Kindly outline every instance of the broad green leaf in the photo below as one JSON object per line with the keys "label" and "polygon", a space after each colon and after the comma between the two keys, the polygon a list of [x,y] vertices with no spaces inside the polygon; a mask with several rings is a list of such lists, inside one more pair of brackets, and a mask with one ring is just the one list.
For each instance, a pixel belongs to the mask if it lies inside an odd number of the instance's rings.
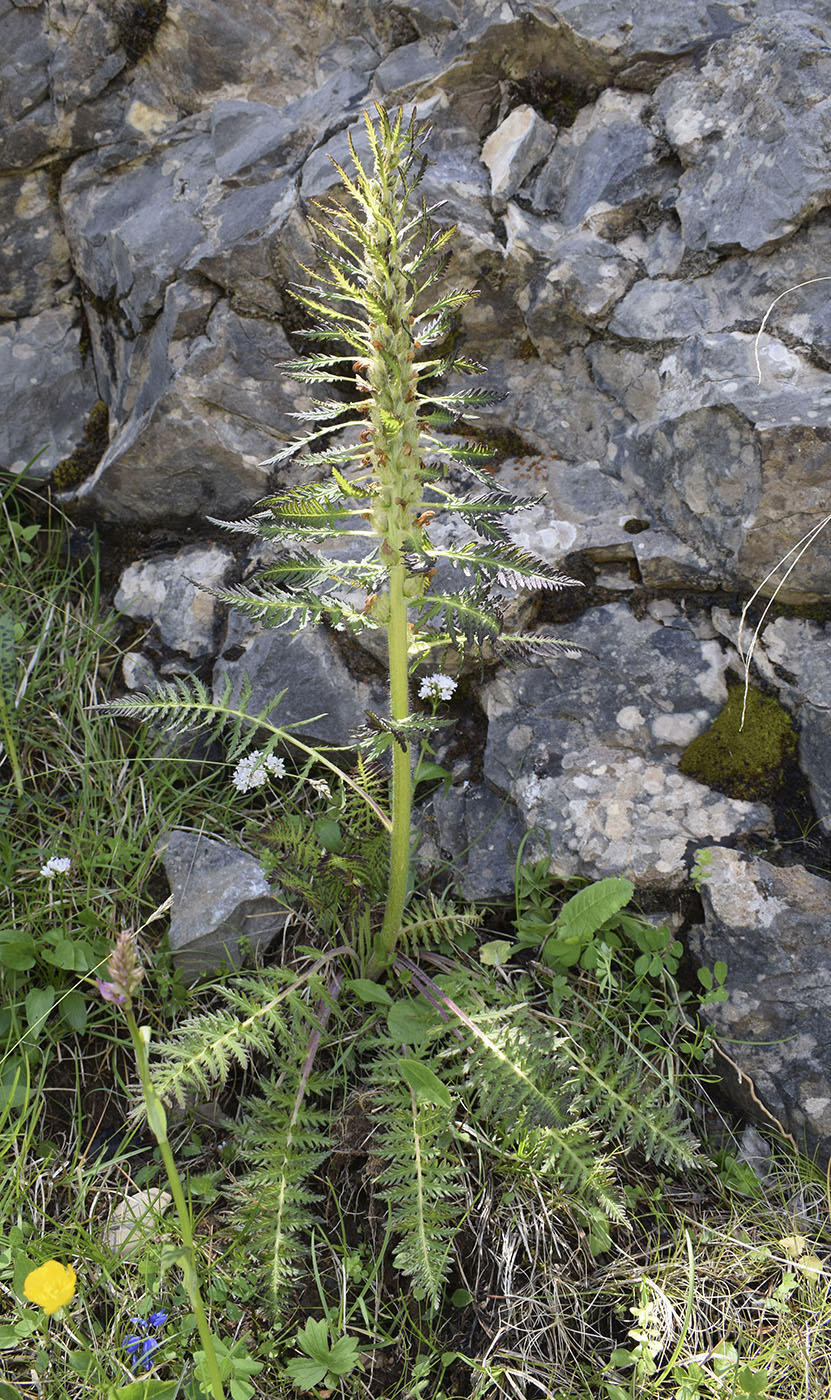
{"label": "broad green leaf", "polygon": [[309,1318],[296,1335],[296,1342],[307,1354],[312,1360],[324,1365],[324,1369],[328,1369],[328,1364],[330,1351],[329,1340],[329,1330],[327,1320]]}
{"label": "broad green leaf", "polygon": [[50,985],[43,989],[34,989],[28,993],[25,999],[27,1022],[29,1030],[32,1034],[37,1035],[42,1031],[45,1022],[54,1004],[56,995],[54,987]]}
{"label": "broad green leaf", "polygon": [[630,881],[622,877],[609,877],[594,883],[579,891],[567,901],[561,910],[555,926],[558,939],[576,939],[585,941],[598,931],[607,921],[630,901],[634,892],[634,887]]}
{"label": "broad green leaf", "polygon": [[401,1058],[398,1062],[400,1073],[409,1087],[420,1098],[444,1108],[450,1108],[452,1102],[449,1090],[433,1071],[421,1061],[409,1058]]}
{"label": "broad green leaf", "polygon": [[76,967],[75,945],[73,940],[68,938],[61,938],[53,948],[43,948],[42,957],[45,962],[62,970],[75,971]]}
{"label": "broad green leaf", "polygon": [[317,819],[314,823],[314,829],[317,837],[323,849],[329,852],[336,853],[343,849],[343,840],[340,827],[337,821],[326,817]]}
{"label": "broad green leaf", "polygon": [[7,1105],[13,1108],[21,1107],[26,1101],[28,1090],[28,1083],[25,1064],[18,1058],[8,1058],[0,1066],[0,1110],[4,1109]]}
{"label": "broad green leaf", "polygon": [[499,966],[507,962],[512,955],[517,950],[516,945],[507,940],[492,940],[482,945],[479,951],[480,962],[485,966]]}
{"label": "broad green leaf", "polygon": [[0,965],[13,970],[22,971],[30,969],[36,961],[34,940],[26,930],[0,930]]}
{"label": "broad green leaf", "polygon": [[5,1350],[13,1348],[19,1348],[22,1337],[26,1335],[18,1322],[14,1324],[0,1324],[0,1350]]}
{"label": "broad green leaf", "polygon": [[354,1337],[342,1336],[330,1348],[328,1369],[338,1376],[346,1376],[361,1365],[357,1341]]}
{"label": "broad green leaf", "polygon": [[422,1007],[408,1001],[397,1001],[390,1007],[387,1017],[387,1024],[389,1035],[394,1042],[400,1044],[422,1044],[429,1038],[432,1025],[432,1015],[427,1007]]}
{"label": "broad green leaf", "polygon": [[355,992],[361,1002],[365,1004],[374,1003],[386,1005],[392,1005],[392,999],[385,988],[370,979],[363,978],[347,979],[346,987]]}
{"label": "broad green leaf", "polygon": [[60,1009],[63,1018],[71,1029],[78,1033],[82,1033],[86,1027],[88,1016],[88,1006],[86,997],[77,989],[72,989],[61,998]]}
{"label": "broad green leaf", "polygon": [[287,1373],[296,1386],[302,1390],[312,1390],[323,1380],[327,1373],[327,1367],[307,1358],[297,1358],[288,1362],[286,1368]]}
{"label": "broad green leaf", "polygon": [[107,1393],[107,1400],[174,1400],[179,1392],[179,1386],[177,1381],[162,1381],[154,1379],[146,1379],[132,1382],[120,1387],[111,1387]]}

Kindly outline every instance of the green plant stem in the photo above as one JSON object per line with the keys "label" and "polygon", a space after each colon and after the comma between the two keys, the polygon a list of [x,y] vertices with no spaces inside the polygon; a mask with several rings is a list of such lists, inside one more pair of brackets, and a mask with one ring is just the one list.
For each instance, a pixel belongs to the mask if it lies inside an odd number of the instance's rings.
{"label": "green plant stem", "polygon": [[[387,897],[382,927],[376,938],[370,975],[376,976],[391,964],[401,923],[409,873],[412,788],[411,752],[409,743],[402,747],[396,742],[393,747],[392,812],[392,830],[390,840],[390,867]],[[392,721],[407,719],[409,712],[408,659],[408,628],[407,605],[404,590],[406,571],[404,563],[396,563],[390,570],[389,592],[388,653]]]}
{"label": "green plant stem", "polygon": [[135,1051],[149,1126],[159,1146],[177,1213],[183,1245],[181,1260],[186,1290],[195,1316],[204,1354],[211,1393],[215,1400],[225,1400],[225,1393],[196,1271],[194,1242],[191,1217],[167,1134],[165,1110],[150,1077],[146,1040],[139,1028],[129,1005],[125,1011],[128,1026]]}

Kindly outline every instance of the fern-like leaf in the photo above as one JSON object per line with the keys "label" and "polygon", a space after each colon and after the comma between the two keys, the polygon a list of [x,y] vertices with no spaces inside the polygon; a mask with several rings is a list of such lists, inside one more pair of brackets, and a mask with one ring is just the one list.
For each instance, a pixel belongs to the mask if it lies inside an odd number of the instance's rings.
{"label": "fern-like leaf", "polygon": [[[285,462],[303,451],[305,460],[313,460],[315,455],[304,452],[310,444],[332,433],[335,427],[327,421],[321,428],[296,439],[262,462],[262,466],[274,466]],[[363,418],[357,418],[338,425],[338,430],[354,427],[359,428],[364,427]],[[341,457],[354,454],[360,448],[346,447],[332,450],[332,455]],[[318,454],[320,461],[327,458]]]}
{"label": "fern-like leaf", "polygon": [[322,995],[323,987],[319,977],[310,973],[301,980],[294,974],[282,968],[269,968],[254,976],[242,975],[216,988],[216,993],[227,1006],[192,1015],[182,1022],[164,1042],[154,1043],[156,1055],[152,1072],[155,1089],[163,1100],[184,1105],[187,1095],[194,1092],[207,1096],[216,1087],[222,1088],[233,1068],[246,1068],[254,1056],[263,1056],[274,1063],[292,1042],[287,1026],[286,1008],[290,1006],[295,1018],[310,1016],[300,995],[303,981],[310,982],[313,994]]}
{"label": "fern-like leaf", "polygon": [[420,617],[422,622],[436,623],[446,639],[459,648],[478,646],[499,636],[502,629],[502,620],[500,615],[490,603],[487,587],[477,583],[473,588],[450,594],[429,593],[420,605]]}
{"label": "fern-like leaf", "polygon": [[280,1077],[264,1082],[261,1095],[244,1100],[238,1148],[248,1170],[231,1192],[238,1206],[238,1220],[246,1235],[251,1259],[270,1260],[268,1279],[278,1323],[285,1320],[289,1291],[305,1268],[308,1256],[308,1238],[315,1225],[320,1194],[312,1183],[316,1171],[333,1150],[329,1113],[317,1106],[328,1090],[324,1076],[309,1074],[306,1062],[309,1054],[302,1040],[282,1064]]}
{"label": "fern-like leaf", "polygon": [[589,1056],[571,1037],[562,1044],[563,1055],[572,1061],[579,1086],[579,1109],[597,1125],[603,1125],[605,1134],[616,1138],[631,1150],[640,1150],[648,1160],[677,1167],[692,1167],[697,1161],[696,1145],[685,1125],[679,1123],[673,1105],[668,1101],[667,1088],[658,1076],[647,1072],[641,1056],[635,1054],[617,1038],[610,1037],[596,1054]]}
{"label": "fern-like leaf", "polygon": [[422,1098],[402,1076],[400,1055],[389,1051],[376,1060],[371,1077],[379,1100],[379,1114],[382,1124],[378,1153],[388,1161],[380,1176],[384,1196],[389,1202],[392,1226],[397,1238],[393,1264],[413,1281],[417,1296],[424,1296],[433,1308],[437,1308],[450,1265],[452,1249],[464,1203],[462,1174],[454,1141],[453,1109]]}
{"label": "fern-like leaf", "polygon": [[487,549],[477,541],[451,548],[443,549],[426,548],[425,555],[438,561],[444,560],[459,568],[468,576],[480,572],[492,575],[503,588],[555,589],[570,586],[573,581],[556,569],[513,544],[504,545],[495,540]]}
{"label": "fern-like leaf", "polygon": [[540,634],[513,634],[503,633],[500,637],[498,643],[500,657],[511,663],[533,664],[563,657],[578,658],[585,654],[585,649],[567,640]]}

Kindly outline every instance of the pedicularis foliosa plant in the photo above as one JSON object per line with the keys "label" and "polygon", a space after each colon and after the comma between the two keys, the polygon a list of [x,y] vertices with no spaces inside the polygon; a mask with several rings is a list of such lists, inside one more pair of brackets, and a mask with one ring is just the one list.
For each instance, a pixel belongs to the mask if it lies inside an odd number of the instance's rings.
{"label": "pedicularis foliosa plant", "polygon": [[[410,667],[435,649],[462,651],[493,642],[506,651],[567,649],[555,640],[504,634],[499,587],[555,588],[574,582],[511,543],[502,523],[505,516],[535,503],[505,494],[477,467],[492,455],[486,446],[447,435],[460,415],[494,400],[486,389],[443,390],[439,383],[446,374],[478,375],[483,367],[443,349],[453,338],[455,314],[474,294],[460,288],[433,293],[447,267],[454,228],[435,229],[428,207],[413,199],[429,162],[419,149],[427,132],[413,119],[405,129],[400,110],[394,120],[379,106],[376,123],[364,114],[372,168],[368,171],[349,139],[353,173],[336,166],[350,202],[323,201],[312,223],[324,241],[315,248],[324,270],[293,293],[317,323],[303,335],[328,347],[282,366],[285,373],[303,383],[327,386],[328,394],[296,417],[312,421],[310,430],[263,465],[273,466],[300,454],[310,470],[329,466],[331,476],[261,502],[261,514],[236,526],[288,544],[283,559],[263,572],[258,589],[224,594],[230,602],[271,623],[324,621],[343,630],[386,630],[390,697],[389,721],[373,721],[393,753],[389,882],[382,927],[376,936],[371,971],[386,969],[394,955],[408,881],[412,787],[411,743],[425,723],[410,712]],[[476,537],[454,548],[432,544],[430,524],[450,516],[461,517]],[[326,557],[316,546],[346,538],[367,543],[360,562]],[[450,483],[449,466],[465,469],[475,489],[462,497]],[[365,590],[364,608],[357,608],[331,589]]]}
{"label": "pedicularis foliosa plant", "polygon": [[[558,1020],[562,988],[555,982],[541,1000],[527,976],[499,977],[455,952],[459,939],[469,944],[482,914],[408,896],[413,746],[435,722],[410,711],[410,672],[433,653],[554,654],[567,648],[557,640],[506,633],[502,609],[507,589],[560,587],[571,581],[511,543],[504,519],[532,503],[509,496],[481,468],[488,450],[464,437],[464,417],[492,397],[484,390],[441,387],[444,376],[477,374],[481,367],[448,351],[469,291],[443,288],[453,230],[433,227],[431,210],[414,198],[428,163],[419,150],[425,130],[379,109],[365,124],[372,168],[351,147],[352,174],[337,167],[346,193],[317,207],[319,272],[294,293],[316,323],[302,334],[325,347],[282,367],[298,381],[325,387],[300,416],[309,430],[272,460],[273,466],[299,454],[314,480],[266,498],[250,518],[229,525],[282,546],[254,584],[217,595],[271,625],[324,623],[349,633],[378,628],[387,635],[390,716],[374,716],[360,743],[364,754],[392,749],[391,815],[381,805],[385,772],[359,758],[357,779],[297,736],[298,725],[279,728],[268,719],[276,700],[255,716],[245,710],[250,687],[232,704],[230,682],[217,700],[196,680],[162,685],[151,695],[116,702],[114,712],[165,720],[171,728],[231,730],[229,759],[243,755],[257,734],[269,734],[268,749],[245,759],[247,784],[280,743],[305,758],[299,781],[320,763],[344,788],[342,810],[355,844],[320,851],[302,816],[275,818],[286,881],[299,888],[329,948],[298,951],[298,965],[272,966],[222,982],[212,1009],[190,1016],[158,1049],[153,1091],[166,1100],[207,1093],[257,1054],[278,1068],[244,1104],[236,1141],[249,1170],[237,1185],[238,1214],[255,1258],[268,1257],[278,1318],[309,1253],[324,1163],[331,1161],[357,1080],[372,1121],[362,1133],[379,1165],[373,1187],[396,1244],[393,1264],[436,1307],[451,1265],[455,1239],[475,1195],[462,1166],[473,1139],[476,1159],[493,1144],[494,1171],[531,1173],[578,1219],[601,1249],[611,1220],[624,1222],[623,1194],[611,1166],[622,1142],[661,1162],[691,1161],[689,1142],[675,1120],[673,1087],[627,1037],[629,1021],[580,1014],[574,1034]],[[383,918],[372,924],[372,879],[365,879],[369,813],[390,839]],[[439,544],[439,525],[450,517],[468,526],[466,543]]]}

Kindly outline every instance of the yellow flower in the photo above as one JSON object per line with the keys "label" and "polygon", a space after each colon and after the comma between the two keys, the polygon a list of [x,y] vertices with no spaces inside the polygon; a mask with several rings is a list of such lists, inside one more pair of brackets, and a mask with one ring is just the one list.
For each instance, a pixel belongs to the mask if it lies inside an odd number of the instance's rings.
{"label": "yellow flower", "polygon": [[75,1292],[76,1275],[74,1269],[55,1260],[49,1260],[26,1276],[23,1287],[24,1296],[31,1302],[41,1306],[46,1314],[51,1315],[71,1301]]}

